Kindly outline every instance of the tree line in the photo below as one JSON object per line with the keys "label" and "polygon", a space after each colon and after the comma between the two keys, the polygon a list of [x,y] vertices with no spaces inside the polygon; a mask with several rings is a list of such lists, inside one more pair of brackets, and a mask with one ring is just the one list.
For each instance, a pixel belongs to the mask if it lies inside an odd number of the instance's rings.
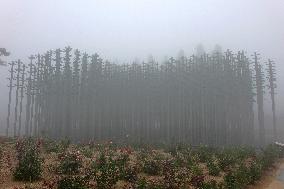
{"label": "tree line", "polygon": [[[8,112],[6,134],[17,136],[45,136],[53,139],[68,138],[75,141],[90,140],[102,141],[106,140],[153,143],[161,143],[184,142],[192,144],[228,145],[265,144],[265,134],[263,98],[265,90],[269,90],[271,95],[274,124],[274,138],[277,138],[275,111],[275,70],[273,61],[268,60],[266,73],[256,52],[249,58],[242,50],[235,53],[229,50],[223,53],[219,52],[208,54],[194,55],[187,57],[182,54],[176,58],[172,57],[159,64],[154,58],[150,58],[146,63],[116,64],[100,58],[98,54],[88,55],[70,47],[66,48],[30,56],[28,63],[24,63],[20,60],[9,63],[10,67]],[[254,113],[253,109],[255,102],[258,108],[257,114],[259,128],[254,127]],[[259,134],[254,134],[257,128]]]}

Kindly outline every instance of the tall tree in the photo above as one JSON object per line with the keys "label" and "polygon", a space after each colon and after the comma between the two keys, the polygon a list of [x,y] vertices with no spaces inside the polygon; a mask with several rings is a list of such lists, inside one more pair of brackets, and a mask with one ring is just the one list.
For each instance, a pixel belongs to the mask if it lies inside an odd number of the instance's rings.
{"label": "tall tree", "polygon": [[6,136],[8,137],[9,134],[10,122],[11,109],[12,95],[13,84],[15,69],[14,67],[16,63],[14,61],[10,63],[11,69],[10,67],[9,73],[10,71],[10,78],[8,78],[9,82],[9,93],[8,108],[7,122],[6,131]]}
{"label": "tall tree", "polygon": [[267,72],[268,86],[270,94],[272,106],[273,122],[273,136],[274,140],[276,140],[278,139],[276,123],[276,117],[275,102],[275,98],[276,80],[275,65],[273,61],[269,59],[268,60],[267,66],[268,66]]}
{"label": "tall tree", "polygon": [[259,129],[259,143],[260,145],[264,145],[265,143],[265,136],[264,117],[264,107],[263,103],[264,89],[264,78],[262,68],[259,61],[259,55],[255,52],[253,56],[254,61],[255,77],[256,88],[257,96],[258,115]]}

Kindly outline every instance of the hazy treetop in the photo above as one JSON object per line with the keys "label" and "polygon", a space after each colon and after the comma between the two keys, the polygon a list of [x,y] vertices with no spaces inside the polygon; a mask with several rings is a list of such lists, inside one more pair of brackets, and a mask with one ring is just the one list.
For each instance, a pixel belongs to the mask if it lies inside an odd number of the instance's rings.
{"label": "hazy treetop", "polygon": [[[147,55],[152,54],[155,59],[162,60],[164,56],[176,57],[179,50],[183,49],[186,55],[191,54],[197,44],[201,43],[210,54],[214,48],[215,44],[220,44],[224,52],[228,48],[235,50],[244,49],[250,53],[257,51],[264,55],[263,60],[269,57],[275,60],[278,65],[278,89],[278,97],[284,98],[284,77],[279,73],[284,73],[284,24],[284,0],[240,0],[236,1],[220,0],[200,0],[196,1],[182,0],[94,0],[79,1],[75,0],[27,0],[23,1],[15,0],[2,0],[0,10],[0,21],[1,25],[0,36],[1,47],[7,48],[12,54],[9,59],[25,58],[32,54],[69,45],[90,52],[97,52],[103,57],[119,62],[133,62],[137,57],[140,61],[147,60]],[[283,100],[279,105],[284,110]]]}

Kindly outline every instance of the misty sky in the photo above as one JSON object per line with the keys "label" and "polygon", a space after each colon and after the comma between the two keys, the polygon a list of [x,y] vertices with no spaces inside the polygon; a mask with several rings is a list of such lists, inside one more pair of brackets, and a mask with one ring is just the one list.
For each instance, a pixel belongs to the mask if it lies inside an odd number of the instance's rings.
{"label": "misty sky", "polygon": [[[174,57],[181,48],[187,55],[191,54],[196,44],[200,43],[204,44],[206,50],[211,50],[215,44],[220,44],[224,51],[228,48],[235,50],[246,50],[249,54],[256,51],[262,54],[263,60],[271,58],[277,62],[278,94],[277,110],[279,115],[284,115],[284,4],[284,0],[158,0],[28,0],[0,0],[0,47],[6,47],[12,54],[9,59],[15,59],[20,58],[25,60],[31,54],[45,51],[49,49],[62,48],[68,45],[89,52],[97,52],[104,58],[120,62],[131,61],[137,58],[143,61],[150,53],[161,60],[165,55]],[[6,79],[7,75],[6,68],[0,67],[0,81],[1,112],[5,114],[7,101]],[[1,125],[6,115],[1,115]]]}

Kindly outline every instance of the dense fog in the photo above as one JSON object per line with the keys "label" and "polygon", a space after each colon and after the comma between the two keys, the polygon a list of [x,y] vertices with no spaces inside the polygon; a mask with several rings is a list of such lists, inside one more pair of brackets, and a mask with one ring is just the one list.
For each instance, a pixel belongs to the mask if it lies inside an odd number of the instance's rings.
{"label": "dense fog", "polygon": [[[74,49],[79,49],[90,54],[97,53],[103,59],[119,65],[136,62],[141,63],[149,60],[150,54],[157,62],[163,62],[173,57],[178,57],[181,50],[189,57],[198,50],[197,46],[201,43],[207,53],[212,54],[216,45],[221,47],[222,53],[229,49],[235,52],[243,50],[246,56],[251,59],[254,52],[260,53],[260,60],[263,64],[270,58],[275,62],[277,83],[276,93],[276,106],[277,126],[279,130],[279,135],[283,134],[284,118],[284,63],[284,12],[284,2],[280,0],[269,1],[263,0],[240,1],[210,0],[191,1],[181,0],[174,1],[166,0],[157,0],[153,1],[147,0],[123,0],[119,1],[111,0],[80,1],[70,0],[59,1],[53,0],[38,1],[34,0],[21,1],[17,0],[2,0],[0,10],[0,47],[6,48],[12,54],[8,57],[1,57],[2,60],[9,61],[20,59],[28,65],[30,55],[42,54],[51,49],[64,48],[69,45]],[[7,77],[9,77],[8,66],[0,66],[0,115],[1,133],[5,134],[8,99],[8,82]],[[272,120],[271,101],[267,90],[264,95],[264,117],[265,127],[271,134]],[[257,113],[255,113],[255,124],[257,128]]]}

